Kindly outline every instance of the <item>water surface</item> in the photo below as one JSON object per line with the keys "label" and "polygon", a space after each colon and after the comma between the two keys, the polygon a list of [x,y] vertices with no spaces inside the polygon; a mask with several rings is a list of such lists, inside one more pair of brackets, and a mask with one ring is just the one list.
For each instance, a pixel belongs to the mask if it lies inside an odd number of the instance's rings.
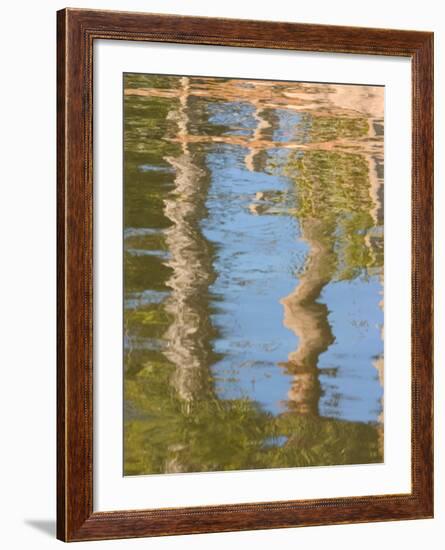
{"label": "water surface", "polygon": [[378,87],[130,74],[124,76],[124,309],[124,471],[125,475],[373,463],[383,461],[383,89]]}

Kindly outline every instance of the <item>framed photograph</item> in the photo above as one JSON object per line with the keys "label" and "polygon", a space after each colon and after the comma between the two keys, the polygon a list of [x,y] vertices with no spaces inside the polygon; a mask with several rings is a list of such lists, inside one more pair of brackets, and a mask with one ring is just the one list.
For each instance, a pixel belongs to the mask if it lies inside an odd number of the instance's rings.
{"label": "framed photograph", "polygon": [[58,12],[58,539],[73,541],[424,518],[433,517],[433,300],[433,33],[424,32],[67,9]]}

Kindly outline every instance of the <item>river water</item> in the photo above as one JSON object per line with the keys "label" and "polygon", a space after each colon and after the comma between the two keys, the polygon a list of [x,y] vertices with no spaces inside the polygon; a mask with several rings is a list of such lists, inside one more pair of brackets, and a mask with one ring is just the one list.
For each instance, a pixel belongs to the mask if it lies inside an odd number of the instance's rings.
{"label": "river water", "polygon": [[124,474],[129,475],[373,463],[383,461],[383,88],[378,87],[128,74],[124,76]]}

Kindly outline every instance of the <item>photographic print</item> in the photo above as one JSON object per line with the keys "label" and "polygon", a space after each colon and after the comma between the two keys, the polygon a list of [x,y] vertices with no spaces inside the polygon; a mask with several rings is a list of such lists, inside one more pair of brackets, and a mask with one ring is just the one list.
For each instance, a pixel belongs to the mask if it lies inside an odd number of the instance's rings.
{"label": "photographic print", "polygon": [[64,542],[432,518],[434,514],[433,439],[433,63],[433,32],[65,8],[57,12],[57,535]]}
{"label": "photographic print", "polygon": [[384,86],[125,73],[123,77],[124,127],[124,224],[123,247],[124,308],[123,335],[124,377],[124,476],[383,463],[384,432],[383,251]]}

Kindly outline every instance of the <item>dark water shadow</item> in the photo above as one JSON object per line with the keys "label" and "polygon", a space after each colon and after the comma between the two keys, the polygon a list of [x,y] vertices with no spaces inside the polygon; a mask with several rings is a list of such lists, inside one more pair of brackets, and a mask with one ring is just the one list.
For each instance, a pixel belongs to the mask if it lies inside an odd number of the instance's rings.
{"label": "dark water shadow", "polygon": [[56,537],[56,521],[48,519],[25,519],[24,522],[27,525],[45,534],[54,538]]}

